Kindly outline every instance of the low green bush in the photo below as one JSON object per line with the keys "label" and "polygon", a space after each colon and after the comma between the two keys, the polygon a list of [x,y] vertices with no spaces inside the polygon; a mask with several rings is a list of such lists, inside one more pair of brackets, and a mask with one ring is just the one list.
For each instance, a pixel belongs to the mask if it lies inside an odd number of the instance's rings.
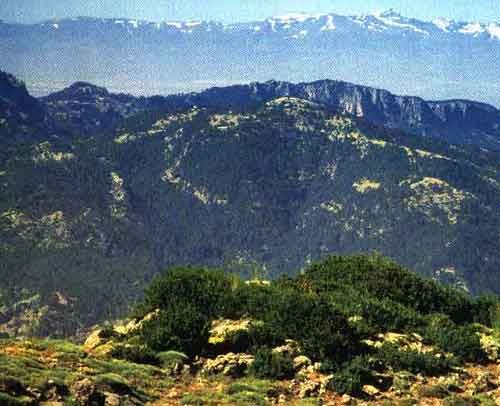
{"label": "low green bush", "polygon": [[5,406],[25,406],[29,404],[20,400],[5,393],[1,392],[0,393],[0,405]]}
{"label": "low green bush", "polygon": [[150,348],[156,351],[162,351],[173,350],[182,352],[191,357],[200,354],[208,345],[210,323],[210,319],[189,303],[178,304],[177,306],[171,306],[163,309],[159,312],[158,316],[144,323],[141,332],[141,336],[145,344]]}
{"label": "low green bush", "polygon": [[115,358],[121,359],[140,364],[160,365],[160,360],[155,352],[149,348],[143,345],[119,345],[114,347],[110,354]]}
{"label": "low green bush", "polygon": [[230,311],[232,288],[232,280],[230,276],[221,271],[201,268],[189,267],[176,267],[169,270],[155,280],[146,288],[144,301],[140,304],[136,310],[136,316],[142,317],[147,314],[158,309],[162,310],[166,310],[185,305],[187,303],[198,312],[209,318],[213,317],[217,314],[222,314]]}
{"label": "low green bush", "polygon": [[373,374],[370,368],[369,369],[370,362],[368,358],[364,356],[355,357],[351,362],[345,364],[340,370],[334,373],[334,377],[329,386],[330,389],[340,394],[358,395],[361,394],[363,385],[373,383]]}
{"label": "low green bush", "polygon": [[289,355],[273,351],[267,348],[261,348],[256,352],[254,361],[250,368],[249,373],[257,378],[268,379],[284,379],[293,377],[294,373],[293,361]]}
{"label": "low green bush", "polygon": [[397,371],[405,370],[415,374],[421,373],[427,375],[438,375],[448,371],[456,364],[454,359],[445,358],[435,353],[424,353],[413,350],[401,350],[397,345],[391,344],[386,344],[377,351],[375,357],[387,366]]}
{"label": "low green bush", "polygon": [[166,352],[161,352],[156,355],[160,362],[160,365],[164,368],[170,368],[176,365],[182,365],[187,363],[189,359],[187,355],[177,351],[164,351]]}
{"label": "low green bush", "polygon": [[467,325],[463,326],[457,325],[445,315],[433,315],[428,318],[427,326],[421,331],[423,336],[431,342],[437,345],[443,351],[452,353],[461,360],[466,361],[480,361],[484,360],[486,356],[480,342],[480,338],[472,325]]}
{"label": "low green bush", "polygon": [[419,387],[417,389],[419,397],[424,398],[434,398],[443,399],[449,396],[450,394],[448,390],[445,385],[438,384],[436,385],[423,385]]}
{"label": "low green bush", "polygon": [[97,386],[107,389],[120,394],[128,394],[133,392],[128,382],[121,376],[117,374],[113,373],[104,373],[106,374],[96,375],[95,382]]}

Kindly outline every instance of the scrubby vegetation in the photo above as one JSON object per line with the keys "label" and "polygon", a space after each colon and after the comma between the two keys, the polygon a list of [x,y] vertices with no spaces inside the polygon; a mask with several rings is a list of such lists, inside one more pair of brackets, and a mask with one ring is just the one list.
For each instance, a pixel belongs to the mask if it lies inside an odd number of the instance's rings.
{"label": "scrubby vegetation", "polygon": [[[208,342],[209,323],[218,318],[236,319],[249,318],[255,321],[248,330],[233,333],[225,343],[237,351],[254,353],[255,362],[250,370],[256,377],[279,379],[292,373],[291,360],[281,354],[274,354],[269,348],[283,344],[286,338],[296,340],[308,358],[323,363],[323,368],[335,374],[334,389],[339,392],[358,393],[364,384],[369,383],[374,370],[403,370],[435,376],[467,361],[480,362],[486,358],[474,322],[479,321],[490,327],[497,323],[498,299],[492,297],[475,299],[461,292],[413,274],[390,260],[375,254],[370,256],[334,257],[313,265],[302,274],[294,278],[285,277],[269,283],[246,282],[233,275],[214,270],[188,267],[173,268],[155,280],[147,290],[144,302],[138,306],[135,316],[139,318],[158,310],[158,316],[145,324],[141,333],[147,345],[154,350],[172,349],[188,353],[191,357],[213,354],[213,349]],[[421,335],[423,343],[433,349],[426,352],[389,343],[378,346],[369,345],[370,339],[388,331]]]}
{"label": "scrubby vegetation", "polygon": [[[143,400],[153,396],[149,385],[155,386],[154,376],[175,376],[178,382],[188,382],[193,374],[208,381],[190,389],[182,395],[182,404],[266,404],[268,398],[296,394],[301,399],[327,392],[368,397],[394,386],[398,394],[408,390],[416,376],[437,379],[412,395],[462,401],[453,392],[459,385],[460,369],[470,362],[476,365],[498,359],[498,345],[493,348],[497,355],[488,353],[482,332],[487,331],[489,339],[494,339],[499,307],[498,297],[474,298],[415,275],[390,260],[375,254],[370,256],[332,257],[313,265],[295,278],[285,277],[273,281],[243,280],[231,273],[196,267],[176,267],[168,270],[152,282],[146,291],[144,300],[135,307],[132,320],[120,325],[107,324],[93,333],[85,343],[85,353],[78,346],[61,341],[33,341],[12,358],[13,346],[0,354],[0,364],[8,377],[16,377],[21,388],[27,386],[44,388],[48,381],[64,397],[63,391],[87,374],[70,370],[78,364],[83,371],[92,371],[93,386],[104,391]],[[55,357],[62,367],[49,372],[42,362],[46,356]],[[477,382],[484,391],[491,391],[493,381],[486,375]],[[4,390],[4,403],[17,401],[12,391]],[[215,386],[223,390],[203,392],[202,388]],[[212,385],[214,375],[226,380]],[[35,352],[41,354],[37,359],[28,358]],[[139,382],[139,389],[131,387],[131,382]],[[452,376],[450,381],[440,379],[444,376]]]}

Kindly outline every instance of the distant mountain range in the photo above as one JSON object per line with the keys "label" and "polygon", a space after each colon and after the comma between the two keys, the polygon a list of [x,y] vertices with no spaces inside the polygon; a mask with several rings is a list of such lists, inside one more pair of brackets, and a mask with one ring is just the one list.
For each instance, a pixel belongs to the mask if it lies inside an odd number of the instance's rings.
{"label": "distant mountain range", "polygon": [[126,19],[79,18],[49,21],[39,24],[27,25],[0,23],[0,68],[14,73],[26,81],[31,91],[39,95],[62,89],[77,80],[95,83],[120,92],[130,92],[136,95],[166,94],[198,90],[213,86],[256,81],[276,80],[300,82],[334,77],[342,80],[389,89],[395,93],[417,95],[427,99],[466,98],[500,106],[500,23],[457,22],[440,19],[428,22],[404,17],[392,11],[366,16],[317,15],[295,14],[249,23],[225,24],[201,21],[183,22],[150,22]]}
{"label": "distant mountain range", "polygon": [[[394,96],[386,91],[333,81],[294,84],[274,81],[211,89],[204,92],[165,97],[137,98],[81,82],[40,100],[30,96],[21,82],[3,72],[0,78],[0,266],[0,322],[13,332],[29,325],[42,334],[65,335],[97,321],[122,316],[130,302],[139,298],[144,286],[157,272],[177,263],[211,265],[247,275],[257,272],[270,277],[298,272],[309,263],[332,253],[380,251],[415,271],[474,293],[500,292],[499,258],[500,224],[500,153],[494,150],[498,145],[498,110],[488,105],[464,101],[430,103],[420,99]],[[53,301],[68,303],[64,307],[71,317],[62,318]]]}

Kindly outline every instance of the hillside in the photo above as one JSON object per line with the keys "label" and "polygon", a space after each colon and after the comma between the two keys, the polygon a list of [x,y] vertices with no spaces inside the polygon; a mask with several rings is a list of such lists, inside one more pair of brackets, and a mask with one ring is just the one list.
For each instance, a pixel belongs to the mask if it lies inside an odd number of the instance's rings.
{"label": "hillside", "polygon": [[13,143],[22,141],[30,138],[36,135],[36,131],[45,128],[47,116],[43,106],[38,100],[29,94],[24,84],[13,76],[0,70],[0,127],[2,143]]}
{"label": "hillside", "polygon": [[82,346],[55,340],[0,340],[0,404],[8,406],[48,404],[54,402],[76,405],[253,405],[431,405],[497,405],[500,398],[500,325],[500,304],[497,298],[472,299],[463,293],[417,276],[394,263],[379,256],[335,257],[314,264],[298,277],[273,281],[247,280],[216,270],[188,267],[177,267],[164,272],[147,287],[143,301],[136,307],[133,318],[112,324],[108,323],[93,331]]}
{"label": "hillside", "polygon": [[498,268],[500,179],[497,153],[450,145],[437,140],[386,129],[338,113],[329,106],[291,97],[281,97],[267,102],[251,103],[232,112],[228,107],[178,107],[170,112],[150,110],[128,118],[117,130],[92,137],[73,134],[19,145],[9,152],[0,171],[0,234],[2,293],[1,317],[3,328],[13,334],[48,334],[61,336],[104,319],[123,315],[131,302],[140,298],[144,284],[165,267],[181,263],[217,266],[246,275],[258,273],[272,277],[294,273],[327,254],[377,250],[420,273],[473,293],[500,292]]}

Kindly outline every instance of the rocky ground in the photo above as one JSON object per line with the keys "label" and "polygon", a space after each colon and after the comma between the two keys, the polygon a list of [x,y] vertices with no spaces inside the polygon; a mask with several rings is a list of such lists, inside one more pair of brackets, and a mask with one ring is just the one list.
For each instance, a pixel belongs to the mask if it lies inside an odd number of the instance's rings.
{"label": "rocky ground", "polygon": [[[124,337],[139,329],[142,324],[134,321],[94,331],[83,345],[53,340],[0,340],[0,405],[43,405],[47,406],[78,405],[128,406],[153,405],[395,405],[500,405],[500,375],[499,342],[490,329],[482,333],[482,342],[489,355],[489,360],[483,364],[468,364],[443,376],[426,377],[405,372],[386,372],[377,376],[377,386],[365,385],[362,394],[356,397],[334,393],[327,388],[332,376],[320,372],[320,365],[301,354],[299,346],[292,340],[272,351],[287,353],[293,357],[295,378],[275,381],[254,378],[246,372],[254,360],[253,355],[231,352],[221,353],[210,358],[197,358],[191,361],[183,354],[171,351],[162,354],[160,365],[154,366],[117,359],[113,350],[124,344],[117,337]],[[222,348],[228,333],[248,327],[248,320],[219,320],[213,323],[210,340],[213,345]],[[427,351],[419,336],[388,333],[368,343],[375,346],[386,341],[404,347]]]}

